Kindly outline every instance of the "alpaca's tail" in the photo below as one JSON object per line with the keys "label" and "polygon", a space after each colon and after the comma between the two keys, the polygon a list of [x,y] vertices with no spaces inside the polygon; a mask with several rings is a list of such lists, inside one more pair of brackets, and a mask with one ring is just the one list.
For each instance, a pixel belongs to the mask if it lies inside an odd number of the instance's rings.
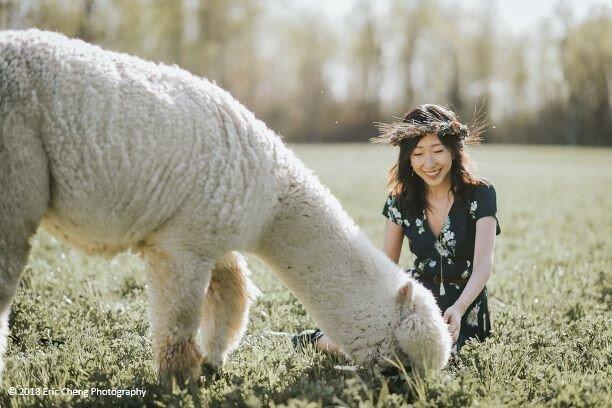
{"label": "alpaca's tail", "polygon": [[205,359],[214,366],[220,366],[229,352],[237,347],[247,327],[250,304],[261,293],[258,289],[250,280],[251,271],[248,269],[246,261],[238,252],[230,252],[217,262],[213,269],[210,283],[204,304],[202,322],[200,333],[202,338]]}

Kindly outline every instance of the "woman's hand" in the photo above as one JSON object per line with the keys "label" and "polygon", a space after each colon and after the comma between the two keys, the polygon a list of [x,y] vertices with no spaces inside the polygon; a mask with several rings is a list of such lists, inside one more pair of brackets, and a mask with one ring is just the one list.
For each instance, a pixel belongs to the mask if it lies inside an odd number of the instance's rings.
{"label": "woman's hand", "polygon": [[451,305],[444,313],[443,317],[445,322],[449,325],[449,330],[453,339],[453,343],[457,341],[459,335],[461,323],[461,318],[463,314],[462,308],[456,304]]}

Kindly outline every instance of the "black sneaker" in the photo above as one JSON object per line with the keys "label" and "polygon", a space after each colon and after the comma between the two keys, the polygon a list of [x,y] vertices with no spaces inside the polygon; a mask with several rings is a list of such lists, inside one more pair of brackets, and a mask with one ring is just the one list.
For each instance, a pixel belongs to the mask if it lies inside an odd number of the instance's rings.
{"label": "black sneaker", "polygon": [[314,330],[307,330],[293,336],[291,339],[294,348],[299,349],[303,348],[307,346],[312,346],[325,334],[319,329]]}

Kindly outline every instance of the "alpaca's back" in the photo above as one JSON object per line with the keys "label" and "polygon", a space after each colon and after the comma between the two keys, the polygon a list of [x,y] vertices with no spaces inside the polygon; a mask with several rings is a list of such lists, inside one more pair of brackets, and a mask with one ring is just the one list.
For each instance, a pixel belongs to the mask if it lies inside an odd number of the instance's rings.
{"label": "alpaca's back", "polygon": [[66,239],[91,251],[113,253],[138,244],[150,232],[171,219],[183,218],[195,236],[217,235],[212,242],[231,241],[228,231],[236,231],[246,222],[257,222],[269,205],[261,192],[267,189],[271,199],[276,194],[271,159],[282,146],[277,137],[226,92],[213,84],[177,68],[153,64],[124,54],[108,52],[94,46],[58,35],[31,30],[1,34],[0,47],[8,41],[26,63],[26,72],[19,73],[29,82],[24,86],[32,88],[33,100],[25,102],[40,115],[31,125],[39,130],[48,157],[51,180],[51,197],[50,208],[44,223],[48,229],[62,232]]}

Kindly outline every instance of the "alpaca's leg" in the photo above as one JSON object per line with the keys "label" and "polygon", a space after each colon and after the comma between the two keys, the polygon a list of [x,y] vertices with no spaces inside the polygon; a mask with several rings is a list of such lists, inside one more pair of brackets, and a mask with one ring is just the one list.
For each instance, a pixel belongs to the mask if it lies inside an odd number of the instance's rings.
{"label": "alpaca's leg", "polygon": [[2,359],[7,346],[8,322],[10,307],[18,286],[20,276],[26,264],[30,248],[28,240],[30,236],[35,232],[34,228],[20,228],[16,226],[14,222],[7,222],[4,218],[0,220],[0,375],[4,367]]}
{"label": "alpaca's leg", "polygon": [[195,339],[201,316],[201,307],[209,280],[213,263],[189,251],[159,249],[144,250],[144,255],[147,262],[147,272],[150,318],[159,381],[165,388],[172,388],[174,382],[179,386],[196,384],[200,374],[202,358]]}
{"label": "alpaca's leg", "polygon": [[250,272],[243,257],[238,252],[230,252],[217,262],[213,268],[210,285],[203,306],[203,312],[200,330],[200,336],[203,344],[204,358],[205,363],[209,365],[212,370],[217,370],[222,366],[228,353],[238,345],[246,329],[250,304],[253,298],[257,296],[258,290],[249,278]]}
{"label": "alpaca's leg", "polygon": [[30,248],[29,239],[35,232],[47,208],[49,200],[49,182],[47,161],[41,143],[33,132],[20,125],[23,121],[18,117],[0,117],[1,126],[0,131],[0,375],[3,368],[2,357],[6,347],[6,339],[8,332],[8,318],[12,301],[17,289],[20,276],[26,264]]}

